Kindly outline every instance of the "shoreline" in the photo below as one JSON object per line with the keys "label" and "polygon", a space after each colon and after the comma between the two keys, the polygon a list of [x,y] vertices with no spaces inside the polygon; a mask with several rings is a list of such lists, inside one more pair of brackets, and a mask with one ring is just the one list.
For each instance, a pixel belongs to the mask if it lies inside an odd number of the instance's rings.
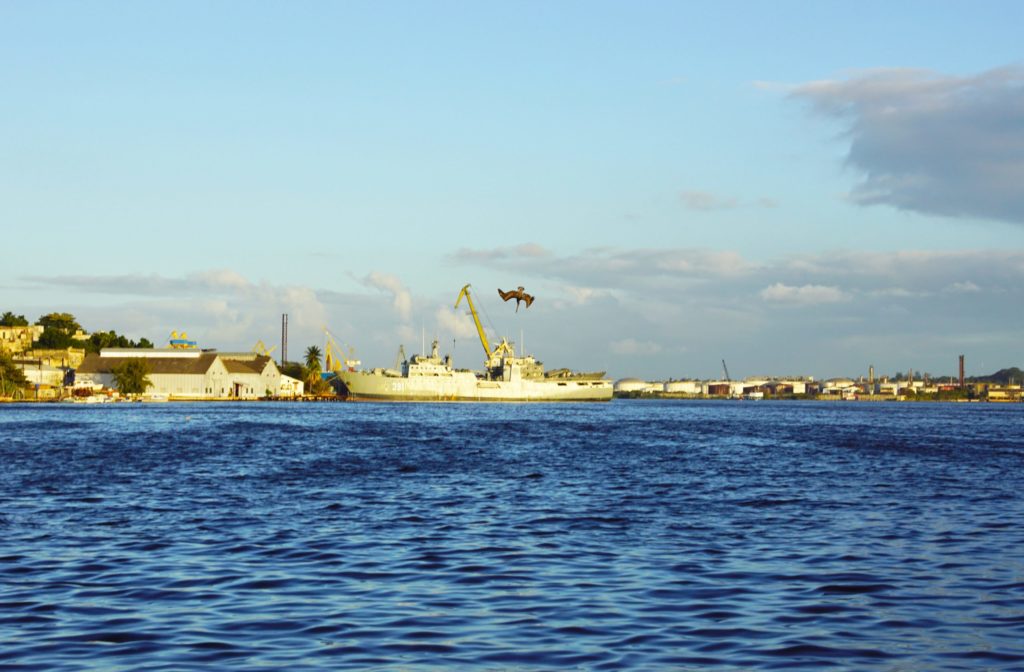
{"label": "shoreline", "polygon": [[[812,397],[778,397],[759,399],[749,399],[714,396],[647,393],[642,395],[617,394],[609,401],[703,401],[755,403],[764,401],[773,402],[880,403],[906,403],[983,404],[1010,405],[1024,403],[1024,399],[985,399],[981,398],[929,399],[917,399],[876,395],[847,398],[823,395]],[[11,404],[85,406],[98,406],[136,404],[150,405],[169,404],[221,404],[278,402],[289,403],[394,403],[382,400],[352,400],[341,397],[318,396],[314,397],[292,397],[245,399],[232,398],[170,399],[125,399],[97,401],[71,401],[67,398],[61,399],[22,399],[0,398],[0,405]],[[405,403],[446,403],[438,400],[405,401]],[[494,401],[477,403],[520,403]]]}

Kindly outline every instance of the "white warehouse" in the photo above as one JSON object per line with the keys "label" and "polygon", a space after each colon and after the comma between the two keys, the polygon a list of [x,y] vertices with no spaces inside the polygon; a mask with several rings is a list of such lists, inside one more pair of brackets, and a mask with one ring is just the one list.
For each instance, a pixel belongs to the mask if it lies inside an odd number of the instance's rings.
{"label": "white warehouse", "polygon": [[194,349],[165,348],[153,349],[130,349],[112,348],[89,354],[76,371],[75,386],[85,386],[115,388],[113,373],[116,367],[127,361],[140,358],[146,361],[149,379],[152,385],[145,394],[184,400],[193,399],[255,399],[268,396],[296,396],[302,393],[302,382],[281,374],[272,358],[254,353],[219,353]]}

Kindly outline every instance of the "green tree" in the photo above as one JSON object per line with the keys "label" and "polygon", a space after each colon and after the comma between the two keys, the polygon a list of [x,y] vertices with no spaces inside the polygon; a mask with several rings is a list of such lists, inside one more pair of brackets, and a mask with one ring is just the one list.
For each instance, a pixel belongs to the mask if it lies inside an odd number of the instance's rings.
{"label": "green tree", "polygon": [[28,384],[23,372],[12,360],[8,354],[0,352],[0,395],[5,396],[13,396],[22,388]]}
{"label": "green tree", "polygon": [[118,334],[113,330],[105,332],[101,331],[93,332],[85,342],[85,348],[87,352],[98,352],[105,348],[153,348],[153,344],[147,338],[142,338],[137,342],[130,340],[126,336]]}
{"label": "green tree", "polygon": [[330,383],[318,377],[312,382],[309,392],[317,396],[327,395],[333,392],[334,390]]}
{"label": "green tree", "polygon": [[281,373],[301,381],[305,378],[305,374],[303,366],[297,362],[283,362],[278,366]]}
{"label": "green tree", "polygon": [[319,394],[323,386],[318,384],[323,382],[320,375],[322,370],[320,361],[321,351],[318,346],[313,345],[306,348],[305,359],[304,378],[307,384],[307,391],[314,394]]}
{"label": "green tree", "polygon": [[51,329],[62,331],[73,335],[76,331],[81,329],[81,326],[73,315],[69,313],[51,313],[42,316],[38,319],[36,324],[43,326],[48,330]]}
{"label": "green tree", "polygon": [[71,313],[51,313],[40,317],[36,324],[44,326],[44,332],[37,342],[38,347],[46,349],[65,349],[69,347],[84,347],[84,343],[73,338],[74,334],[82,328],[75,318]]}
{"label": "green tree", "polygon": [[29,324],[28,320],[22,315],[15,315],[9,311],[5,311],[0,318],[0,326],[7,327],[24,326],[28,326]]}
{"label": "green tree", "polygon": [[322,370],[321,367],[320,361],[322,353],[319,347],[315,345],[307,347],[305,354],[305,364],[307,368],[311,370],[315,369],[318,373]]}
{"label": "green tree", "polygon": [[108,332],[98,331],[92,333],[86,341],[85,346],[86,352],[98,352],[105,348],[128,347],[128,340],[123,336],[119,336],[112,330]]}
{"label": "green tree", "polygon": [[112,372],[117,389],[123,394],[142,394],[153,384],[148,376],[149,371],[147,363],[141,358],[131,358],[115,367]]}

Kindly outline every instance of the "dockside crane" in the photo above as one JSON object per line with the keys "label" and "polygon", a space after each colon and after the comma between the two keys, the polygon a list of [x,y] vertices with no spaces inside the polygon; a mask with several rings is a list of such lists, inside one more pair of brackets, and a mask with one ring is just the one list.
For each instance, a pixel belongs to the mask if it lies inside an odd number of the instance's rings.
{"label": "dockside crane", "polygon": [[727,382],[731,382],[731,380],[729,372],[727,367],[726,362],[723,358],[722,363],[725,379]]}
{"label": "dockside crane", "polygon": [[354,367],[359,366],[361,362],[354,357],[354,349],[350,347],[348,357],[345,356],[344,348],[339,345],[333,335],[324,324],[323,329],[325,336],[325,372],[332,372],[336,373],[343,368],[353,369]]}
{"label": "dockside crane", "polygon": [[263,356],[270,357],[277,346],[268,347],[260,338],[253,347],[251,351],[259,356]]}
{"label": "dockside crane", "polygon": [[490,360],[493,354],[487,337],[469,292],[470,284],[466,284],[461,290],[458,296],[454,307],[457,309],[464,296],[465,297],[479,337],[482,346],[485,351],[485,359]]}
{"label": "dockside crane", "polygon": [[482,346],[485,351],[485,359],[488,367],[494,366],[498,360],[496,359],[501,355],[515,356],[512,346],[503,338],[499,344],[492,349],[480,320],[469,290],[471,284],[466,284],[459,293],[455,306],[457,309],[464,296],[468,305]]}

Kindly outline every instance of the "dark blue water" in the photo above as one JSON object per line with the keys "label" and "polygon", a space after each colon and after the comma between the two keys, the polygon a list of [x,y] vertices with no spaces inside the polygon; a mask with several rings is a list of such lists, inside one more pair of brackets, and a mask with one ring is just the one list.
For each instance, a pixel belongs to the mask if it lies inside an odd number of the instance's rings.
{"label": "dark blue water", "polygon": [[592,405],[163,404],[92,407],[0,406],[0,669],[211,669],[268,667],[352,669],[795,669],[1024,669],[1024,406],[619,401]]}

